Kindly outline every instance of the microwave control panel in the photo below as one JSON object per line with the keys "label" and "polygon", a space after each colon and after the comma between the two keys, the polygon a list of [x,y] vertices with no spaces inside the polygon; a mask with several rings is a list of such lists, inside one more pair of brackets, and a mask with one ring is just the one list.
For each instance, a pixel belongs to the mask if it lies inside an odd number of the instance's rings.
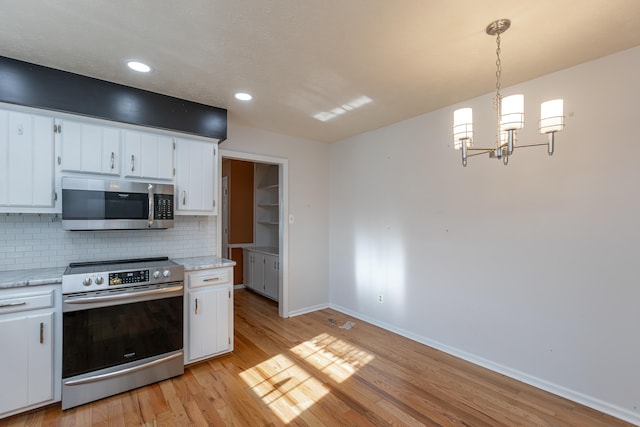
{"label": "microwave control panel", "polygon": [[160,194],[156,194],[154,206],[155,206],[154,213],[154,218],[157,220],[174,220],[174,204],[173,195]]}

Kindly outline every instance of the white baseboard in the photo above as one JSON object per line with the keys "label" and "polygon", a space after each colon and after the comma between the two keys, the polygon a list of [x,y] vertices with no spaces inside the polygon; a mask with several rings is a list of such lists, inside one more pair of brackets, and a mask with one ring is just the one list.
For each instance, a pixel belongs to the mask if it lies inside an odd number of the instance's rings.
{"label": "white baseboard", "polygon": [[288,313],[288,317],[293,317],[305,314],[324,309],[329,308],[329,304],[321,304],[315,306],[304,308],[299,310],[291,311]]}
{"label": "white baseboard", "polygon": [[367,316],[335,304],[328,304],[330,308],[420,343],[480,366],[567,399],[634,424],[640,426],[640,414],[631,411],[601,400],[550,382],[483,358],[405,330]]}
{"label": "white baseboard", "polygon": [[247,287],[243,284],[238,284],[240,285],[234,285],[234,290],[244,289]]}

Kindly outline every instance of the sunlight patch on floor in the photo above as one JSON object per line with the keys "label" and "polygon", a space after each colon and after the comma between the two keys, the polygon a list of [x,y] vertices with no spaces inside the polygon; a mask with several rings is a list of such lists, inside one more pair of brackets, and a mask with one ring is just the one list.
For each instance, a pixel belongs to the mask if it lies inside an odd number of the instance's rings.
{"label": "sunlight patch on floor", "polygon": [[339,383],[345,381],[359,369],[371,361],[374,357],[368,353],[356,347],[328,334],[321,334],[311,340],[305,342],[291,349],[292,353],[301,358],[326,375],[331,379]]}
{"label": "sunlight patch on floor", "polygon": [[363,366],[370,362],[374,357],[368,353],[356,347],[328,334],[321,334],[314,338],[294,347],[290,350],[295,357],[300,358],[323,374],[318,377],[313,375],[307,370],[294,361],[292,357],[282,354],[277,355],[253,367],[242,372],[240,376],[251,389],[273,412],[281,420],[286,424],[292,421],[315,403],[321,400],[330,390],[322,378],[326,376],[330,379],[340,383],[347,379]]}
{"label": "sunlight patch on floor", "polygon": [[320,381],[285,355],[279,354],[241,373],[240,376],[252,390],[283,422],[289,423],[330,391]]}

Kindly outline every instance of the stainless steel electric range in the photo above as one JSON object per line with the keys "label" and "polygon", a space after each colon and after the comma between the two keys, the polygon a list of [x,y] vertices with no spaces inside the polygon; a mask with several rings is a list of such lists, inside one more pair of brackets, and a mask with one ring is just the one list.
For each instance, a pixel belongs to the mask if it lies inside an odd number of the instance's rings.
{"label": "stainless steel electric range", "polygon": [[179,375],[184,372],[183,339],[183,321],[184,267],[164,257],[157,258],[132,259],[70,264],[63,275],[62,290],[63,297],[62,394],[62,410],[112,395]]}

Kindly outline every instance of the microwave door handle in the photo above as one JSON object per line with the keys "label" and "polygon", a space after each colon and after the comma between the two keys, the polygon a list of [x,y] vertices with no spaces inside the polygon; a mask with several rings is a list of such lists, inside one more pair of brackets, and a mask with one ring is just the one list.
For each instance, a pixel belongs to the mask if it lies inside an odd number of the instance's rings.
{"label": "microwave door handle", "polygon": [[154,219],[154,200],[153,185],[149,183],[148,188],[148,223],[149,227],[151,227],[153,223]]}

